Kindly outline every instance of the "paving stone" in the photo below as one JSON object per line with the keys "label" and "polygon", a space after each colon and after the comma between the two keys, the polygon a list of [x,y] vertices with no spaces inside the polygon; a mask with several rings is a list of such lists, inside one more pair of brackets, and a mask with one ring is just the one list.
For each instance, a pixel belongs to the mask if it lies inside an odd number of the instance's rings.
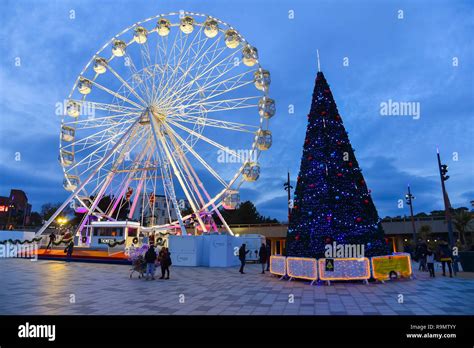
{"label": "paving stone", "polygon": [[[337,282],[329,286],[322,284],[312,286],[307,282],[282,280],[269,274],[260,274],[259,265],[247,265],[246,275],[240,275],[235,268],[171,267],[171,280],[145,281],[137,278],[129,279],[129,266],[98,264],[76,263],[65,264],[59,261],[45,261],[31,262],[19,259],[2,259],[0,263],[1,284],[0,289],[0,314],[18,314],[61,315],[81,314],[85,315],[112,314],[120,315],[137,314],[167,315],[171,314],[192,315],[204,314],[215,315],[402,315],[474,315],[474,303],[471,298],[474,291],[474,279],[439,277],[432,279],[424,272],[416,272],[417,279],[365,284],[358,282]],[[398,294],[404,295],[404,304],[398,304]],[[69,303],[71,293],[75,295],[76,303]],[[294,303],[288,303],[290,293],[294,295]],[[180,303],[180,295],[184,295],[184,303]]]}

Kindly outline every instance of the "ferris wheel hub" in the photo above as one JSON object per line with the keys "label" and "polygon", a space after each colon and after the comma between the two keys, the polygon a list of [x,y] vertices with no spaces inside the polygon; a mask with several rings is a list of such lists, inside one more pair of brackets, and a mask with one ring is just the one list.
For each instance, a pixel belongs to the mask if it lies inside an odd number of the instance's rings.
{"label": "ferris wheel hub", "polygon": [[159,107],[153,105],[148,108],[153,117],[159,121],[163,122],[164,121],[167,119],[167,113]]}

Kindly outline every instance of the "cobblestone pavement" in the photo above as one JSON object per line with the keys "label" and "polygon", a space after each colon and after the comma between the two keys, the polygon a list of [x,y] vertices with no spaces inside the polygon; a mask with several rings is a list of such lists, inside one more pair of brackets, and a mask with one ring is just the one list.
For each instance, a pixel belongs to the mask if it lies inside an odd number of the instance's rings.
{"label": "cobblestone pavement", "polygon": [[[171,267],[171,280],[147,281],[135,278],[129,279],[129,266],[85,263],[67,263],[59,261],[32,261],[21,259],[0,259],[0,314],[40,315],[65,314],[172,314],[273,315],[427,315],[435,314],[452,315],[474,315],[474,279],[440,277],[439,272],[435,279],[430,279],[427,273],[418,273],[415,280],[399,280],[365,285],[359,282],[334,283],[330,286],[324,285],[311,286],[305,281],[284,281],[268,274],[259,274],[260,265],[247,265],[246,274],[241,275],[236,268]],[[400,294],[404,303],[399,303]]]}

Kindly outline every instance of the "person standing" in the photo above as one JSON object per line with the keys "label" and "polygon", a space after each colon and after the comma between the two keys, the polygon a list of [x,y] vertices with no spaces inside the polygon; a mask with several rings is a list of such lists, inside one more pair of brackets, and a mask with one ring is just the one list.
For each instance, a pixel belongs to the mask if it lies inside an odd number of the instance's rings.
{"label": "person standing", "polygon": [[248,252],[249,254],[249,250],[246,250],[246,245],[245,243],[240,247],[239,252],[239,259],[241,263],[241,266],[239,272],[242,274],[244,274],[244,268],[246,261],[246,256]]}
{"label": "person standing", "polygon": [[262,243],[259,252],[259,257],[262,269],[262,272],[260,273],[264,274],[265,272],[265,268],[267,261],[268,256],[267,255],[267,249],[264,243]]}
{"label": "person standing", "polygon": [[271,244],[267,242],[266,249],[267,247],[267,262],[266,271],[270,271],[270,264],[271,248]]}
{"label": "person standing", "polygon": [[439,247],[440,260],[442,264],[443,276],[446,276],[446,271],[445,269],[447,264],[449,271],[450,277],[452,277],[452,253],[448,244],[446,241],[442,241]]}
{"label": "person standing", "polygon": [[427,254],[427,267],[429,271],[430,275],[430,277],[435,277],[435,272],[434,268],[435,256],[434,252],[430,249],[428,249]]}
{"label": "person standing", "polygon": [[[170,272],[169,269],[172,263],[170,253],[168,249],[169,248],[163,247],[160,252],[159,261],[160,259],[161,266],[161,270],[162,276],[159,278],[162,279],[169,279]],[[165,274],[166,274],[166,278],[165,278]]]}
{"label": "person standing", "polygon": [[73,251],[74,247],[74,242],[75,241],[71,240],[66,247],[64,251],[66,254],[66,261],[69,262],[71,261]]}
{"label": "person standing", "polygon": [[146,276],[145,280],[149,280],[149,276],[151,276],[151,280],[154,280],[155,268],[155,264],[157,257],[157,255],[153,244],[151,244],[149,248],[145,254],[146,270]]}
{"label": "person standing", "polygon": [[54,243],[56,239],[56,236],[53,230],[49,236],[49,240],[48,244],[46,248],[46,251],[51,248],[52,250],[53,243]]}
{"label": "person standing", "polygon": [[423,271],[423,272],[427,271],[426,262],[427,251],[427,247],[426,243],[422,240],[420,239],[417,246],[416,252],[416,256],[419,262],[419,270]]}

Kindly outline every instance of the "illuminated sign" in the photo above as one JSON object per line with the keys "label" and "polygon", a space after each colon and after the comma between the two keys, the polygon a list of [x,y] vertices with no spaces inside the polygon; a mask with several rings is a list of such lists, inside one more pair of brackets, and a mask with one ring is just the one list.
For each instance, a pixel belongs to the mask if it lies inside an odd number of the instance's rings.
{"label": "illuminated sign", "polygon": [[0,205],[0,212],[7,212],[8,210],[8,206],[2,205]]}
{"label": "illuminated sign", "polygon": [[116,239],[114,238],[99,238],[98,241],[99,244],[106,244],[115,243],[116,241]]}

